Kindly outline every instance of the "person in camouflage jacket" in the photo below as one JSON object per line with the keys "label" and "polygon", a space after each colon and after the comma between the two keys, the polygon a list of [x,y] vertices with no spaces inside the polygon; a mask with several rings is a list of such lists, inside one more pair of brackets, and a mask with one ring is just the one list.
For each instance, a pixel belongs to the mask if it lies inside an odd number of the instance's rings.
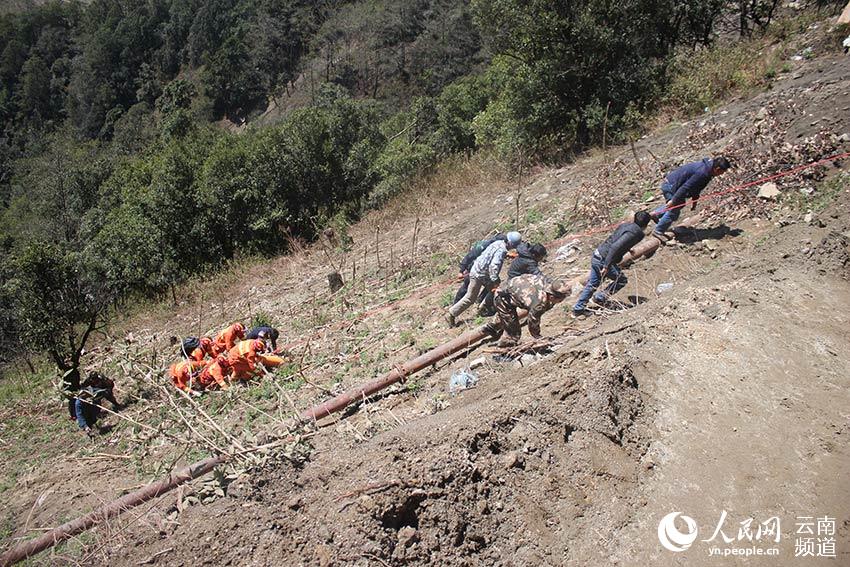
{"label": "person in camouflage jacket", "polygon": [[571,290],[563,280],[550,280],[544,276],[527,274],[513,278],[500,287],[496,294],[495,305],[500,326],[504,331],[506,336],[499,342],[499,346],[512,346],[518,343],[521,337],[521,328],[517,308],[524,309],[528,312],[528,329],[533,338],[537,339],[541,338],[540,329],[542,315],[567,297]]}

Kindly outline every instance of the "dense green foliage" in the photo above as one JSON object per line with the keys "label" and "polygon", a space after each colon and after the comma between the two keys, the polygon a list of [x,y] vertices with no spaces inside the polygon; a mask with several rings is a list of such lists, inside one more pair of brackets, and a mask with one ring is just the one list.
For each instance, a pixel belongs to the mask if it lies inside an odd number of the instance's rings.
{"label": "dense green foliage", "polygon": [[[599,142],[603,131],[614,141],[636,127],[648,106],[662,99],[672,70],[683,67],[675,52],[712,42],[715,26],[731,5],[717,0],[534,1],[504,0],[203,0],[68,0],[54,0],[21,13],[0,15],[0,253],[4,257],[0,293],[0,343],[51,354],[58,366],[73,364],[82,337],[101,324],[108,308],[129,298],[166,293],[191,276],[216,269],[239,255],[281,253],[291,237],[310,239],[332,219],[351,218],[399,193],[407,181],[455,153],[484,149],[504,158],[557,156]],[[773,16],[775,1],[750,0],[732,5],[743,35],[762,28]],[[697,84],[678,83],[682,107],[706,95]],[[241,128],[237,135],[217,123]]]}

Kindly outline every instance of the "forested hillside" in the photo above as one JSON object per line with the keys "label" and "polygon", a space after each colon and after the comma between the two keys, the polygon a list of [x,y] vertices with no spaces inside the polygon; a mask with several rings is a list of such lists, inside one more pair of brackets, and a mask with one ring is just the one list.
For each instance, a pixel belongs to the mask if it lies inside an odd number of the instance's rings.
{"label": "forested hillside", "polygon": [[[659,0],[553,2],[508,0],[377,0],[312,2],[295,0],[96,0],[45,3],[0,15],[0,232],[3,275],[0,308],[5,356],[24,350],[48,354],[59,369],[76,367],[85,339],[127,301],[165,294],[187,278],[217,269],[236,256],[284,253],[292,238],[311,239],[327,225],[340,226],[401,191],[409,180],[459,152],[486,151],[505,163],[561,159],[593,144],[625,140],[660,106],[689,110],[704,103],[705,92],[685,81],[668,90],[675,77],[700,78],[699,57],[722,33],[747,36],[760,33],[774,15],[779,2],[758,0],[736,2]],[[806,8],[832,10],[842,3],[819,1]]]}

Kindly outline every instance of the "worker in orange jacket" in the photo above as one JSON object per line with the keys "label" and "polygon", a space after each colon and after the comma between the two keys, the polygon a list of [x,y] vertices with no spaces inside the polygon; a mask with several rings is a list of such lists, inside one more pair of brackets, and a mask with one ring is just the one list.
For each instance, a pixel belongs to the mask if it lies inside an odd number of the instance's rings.
{"label": "worker in orange jacket", "polygon": [[205,363],[205,358],[208,356],[213,359],[223,352],[216,345],[210,337],[202,337],[200,340],[200,345],[190,353],[190,358],[198,362]]}
{"label": "worker in orange jacket", "polygon": [[240,340],[244,339],[245,328],[242,324],[237,322],[220,332],[216,337],[214,342],[216,347],[220,353],[228,353]]}
{"label": "worker in orange jacket", "polygon": [[260,356],[265,352],[266,348],[264,341],[258,339],[252,340],[242,341],[228,351],[228,361],[232,368],[233,374],[233,378],[239,380],[246,380],[250,379],[254,372]]}
{"label": "worker in orange jacket", "polygon": [[223,390],[227,390],[229,387],[228,379],[231,375],[232,369],[227,357],[223,355],[219,355],[204,367],[197,379],[198,383],[205,389],[213,389],[217,386]]}
{"label": "worker in orange jacket", "polygon": [[172,364],[169,368],[169,373],[172,381],[175,386],[180,389],[186,391],[190,391],[190,386],[197,378],[198,373],[204,366],[204,362],[199,362],[193,359],[187,359]]}

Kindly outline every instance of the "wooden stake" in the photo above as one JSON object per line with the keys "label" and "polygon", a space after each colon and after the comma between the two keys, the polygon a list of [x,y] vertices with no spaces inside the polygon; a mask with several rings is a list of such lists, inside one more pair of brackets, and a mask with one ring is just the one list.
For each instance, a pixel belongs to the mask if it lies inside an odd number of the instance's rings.
{"label": "wooden stake", "polygon": [[609,111],[611,103],[610,100],[607,104],[603,124],[603,153],[606,149],[607,129],[607,124]]}
{"label": "wooden stake", "polygon": [[520,230],[520,204],[522,192],[522,180],[524,160],[524,155],[521,154],[520,159],[517,183],[517,190],[515,199],[516,201],[515,228],[517,231]]}
{"label": "wooden stake", "polygon": [[642,176],[644,173],[644,171],[636,150],[635,145],[633,140],[630,140],[631,151],[632,151],[635,160],[641,174]]}
{"label": "wooden stake", "polygon": [[416,256],[417,237],[419,222],[420,220],[418,215],[415,220],[411,253],[411,261],[413,262]]}
{"label": "wooden stake", "polygon": [[379,237],[380,227],[376,225],[375,232],[375,251],[377,264],[378,266],[379,271],[381,267],[380,255],[379,250]]}

